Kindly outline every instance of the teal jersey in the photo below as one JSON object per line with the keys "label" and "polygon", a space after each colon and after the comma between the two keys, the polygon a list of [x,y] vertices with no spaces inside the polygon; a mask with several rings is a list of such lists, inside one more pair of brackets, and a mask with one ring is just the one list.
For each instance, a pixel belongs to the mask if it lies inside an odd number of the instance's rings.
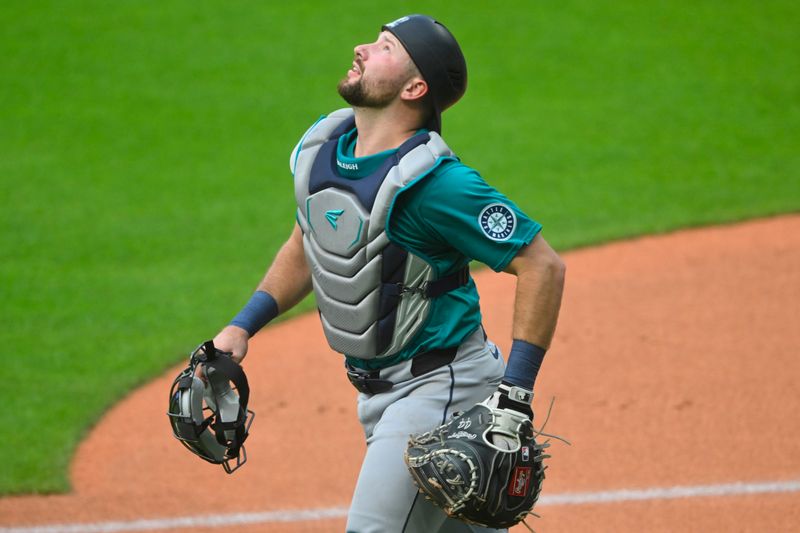
{"label": "teal jersey", "polygon": [[[530,243],[541,230],[541,225],[528,217],[510,200],[485,182],[478,172],[455,159],[444,158],[426,175],[414,181],[396,195],[387,220],[387,235],[391,241],[428,262],[433,267],[436,279],[455,272],[476,260],[499,272],[503,270],[523,246]],[[348,362],[357,367],[368,369],[384,367],[412,357],[421,352],[458,345],[481,325],[479,295],[472,279],[466,285],[433,299],[425,325],[410,343],[398,353],[386,359],[368,360],[348,357]],[[353,157],[357,131],[353,130],[339,139],[337,154],[337,170],[343,178],[358,179],[367,176],[397,150],[390,150],[362,158]]]}

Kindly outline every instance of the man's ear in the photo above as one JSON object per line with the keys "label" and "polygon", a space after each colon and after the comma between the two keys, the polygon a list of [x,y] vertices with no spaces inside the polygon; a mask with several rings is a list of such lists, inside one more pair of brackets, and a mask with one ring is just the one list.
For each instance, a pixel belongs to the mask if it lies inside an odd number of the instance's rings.
{"label": "man's ear", "polygon": [[401,94],[401,99],[407,101],[420,101],[428,92],[428,85],[421,77],[413,76],[405,85]]}

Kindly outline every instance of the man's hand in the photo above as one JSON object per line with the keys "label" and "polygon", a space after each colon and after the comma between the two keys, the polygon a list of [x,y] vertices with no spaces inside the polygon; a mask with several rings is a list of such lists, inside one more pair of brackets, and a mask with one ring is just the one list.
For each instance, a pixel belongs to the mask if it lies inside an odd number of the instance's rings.
{"label": "man's hand", "polygon": [[218,350],[231,353],[231,359],[240,365],[246,355],[248,348],[249,333],[245,330],[237,326],[228,325],[217,334],[213,340],[215,346]]}

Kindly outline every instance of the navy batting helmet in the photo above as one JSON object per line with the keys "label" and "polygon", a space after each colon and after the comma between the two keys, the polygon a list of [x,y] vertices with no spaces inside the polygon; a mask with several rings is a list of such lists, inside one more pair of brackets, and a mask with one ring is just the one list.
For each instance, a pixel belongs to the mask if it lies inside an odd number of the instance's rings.
{"label": "navy batting helmet", "polygon": [[429,16],[416,14],[402,17],[383,26],[382,30],[391,32],[403,45],[428,85],[434,114],[427,127],[441,133],[441,113],[460,99],[466,91],[467,81],[467,68],[464,56],[455,38],[444,25]]}

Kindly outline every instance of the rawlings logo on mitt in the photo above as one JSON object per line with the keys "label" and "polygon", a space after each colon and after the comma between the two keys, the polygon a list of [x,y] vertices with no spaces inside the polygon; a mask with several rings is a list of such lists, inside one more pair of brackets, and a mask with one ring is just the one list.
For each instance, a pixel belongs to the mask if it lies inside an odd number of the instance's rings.
{"label": "rawlings logo on mitt", "polygon": [[462,415],[429,432],[411,437],[405,455],[405,461],[420,491],[452,517],[489,528],[507,528],[519,523],[530,513],[539,496],[544,478],[543,460],[549,456],[543,453],[548,443],[536,444],[532,422],[526,417],[505,409],[495,409],[484,404],[478,404]]}

